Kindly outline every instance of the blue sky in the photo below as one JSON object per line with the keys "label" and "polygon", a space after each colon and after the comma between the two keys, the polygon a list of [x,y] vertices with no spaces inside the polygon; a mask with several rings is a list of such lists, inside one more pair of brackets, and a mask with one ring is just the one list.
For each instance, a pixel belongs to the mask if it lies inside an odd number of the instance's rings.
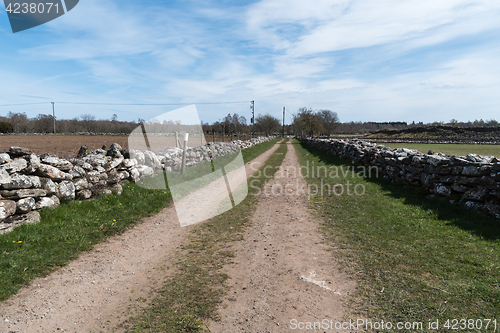
{"label": "blue sky", "polygon": [[[202,121],[214,122],[229,113],[237,113],[250,119],[250,101],[255,100],[256,114],[270,113],[280,119],[283,105],[290,115],[302,106],[336,111],[342,121],[437,121],[487,119],[500,119],[500,0],[329,0],[198,1],[194,0],[172,1],[82,0],[74,9],[58,19],[23,32],[12,34],[4,7],[0,16],[0,105],[39,102],[44,104],[16,106],[0,106],[0,115],[11,112],[25,112],[31,117],[52,111],[50,101],[56,101],[57,118],[72,118],[91,113],[98,119],[109,119],[115,113],[122,120],[148,119],[181,106],[146,106],[63,104],[59,102],[154,104],[196,103]],[[233,101],[243,102],[232,104],[198,104]]]}

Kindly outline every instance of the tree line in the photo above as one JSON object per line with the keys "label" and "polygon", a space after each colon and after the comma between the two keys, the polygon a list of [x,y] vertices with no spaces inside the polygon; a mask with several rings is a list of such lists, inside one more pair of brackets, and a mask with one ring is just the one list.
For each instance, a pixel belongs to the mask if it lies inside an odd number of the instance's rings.
{"label": "tree line", "polygon": [[[277,118],[269,114],[259,115],[257,116],[252,125],[252,118],[248,125],[246,117],[235,114],[229,114],[221,120],[216,121],[211,124],[207,123],[203,123],[202,125],[204,133],[209,134],[214,133],[228,135],[244,134],[248,135],[252,133],[259,135],[267,135],[280,134],[282,129],[281,121]],[[286,125],[285,128],[287,134],[292,134],[290,125]]]}
{"label": "tree line", "polygon": [[[56,117],[56,133],[79,133],[83,132],[98,133],[129,133],[135,129],[139,124],[139,122],[118,121],[116,113],[110,120],[96,120],[94,115],[88,114],[84,114],[79,117],[71,119],[64,119],[58,120]],[[11,124],[9,125],[0,126],[0,132],[7,133],[53,133],[54,129],[54,119],[52,115],[40,114],[33,118],[28,118],[26,113],[16,113],[10,112],[4,117],[0,116],[0,123]]]}
{"label": "tree line", "polygon": [[[292,116],[292,123],[284,126],[284,134],[302,136],[329,136],[335,134],[358,134],[371,133],[381,130],[400,130],[418,127],[447,126],[462,128],[479,127],[498,127],[499,123],[495,120],[478,120],[462,122],[453,119],[448,122],[417,123],[397,122],[340,122],[338,114],[330,110],[314,110],[310,108],[301,107]],[[283,128],[281,120],[269,114],[259,115],[255,118],[254,124],[245,117],[234,113],[233,115],[229,114],[223,118],[210,124],[202,121],[202,128],[205,134],[230,135],[248,135],[252,133],[260,135],[282,134]],[[139,118],[137,121],[119,121],[115,113],[110,120],[96,120],[92,114],[84,114],[72,119],[56,119],[56,133],[80,133],[84,132],[97,133],[130,133],[145,120]],[[40,114],[33,118],[28,118],[26,113],[17,113],[9,112],[5,117],[0,116],[0,133],[52,133],[54,129],[54,119],[52,115]],[[169,121],[163,123],[147,124],[157,132],[171,132],[180,125]]]}
{"label": "tree line", "polygon": [[248,125],[246,118],[235,114],[229,114],[221,120],[215,122],[211,124],[207,123],[203,124],[203,129],[206,134],[213,133],[223,133],[227,135],[240,134],[248,134],[252,133],[267,135],[280,134],[305,136],[316,135],[329,135],[334,134],[340,123],[337,113],[329,110],[314,110],[303,107],[298,110],[293,116],[292,124],[283,126],[282,121],[268,113],[256,117],[252,127],[252,118]]}
{"label": "tree line", "polygon": [[251,126],[247,125],[247,121],[246,117],[234,113],[234,115],[228,114],[220,120],[216,121],[211,124],[202,121],[202,128],[205,134],[211,134],[213,133],[230,135],[239,134],[250,134],[251,130]]}
{"label": "tree line", "polygon": [[[286,135],[301,133],[317,134],[317,130],[324,135],[333,134],[338,125],[338,117],[336,113],[328,110],[313,111],[312,109],[302,108],[294,116],[293,124],[283,126],[279,119],[269,114],[258,115],[252,125],[252,118],[249,124],[246,117],[235,114],[229,114],[220,120],[216,121],[211,124],[202,122],[202,129],[205,134],[230,135],[249,135],[253,132],[257,135],[266,135],[281,134],[284,128]],[[119,121],[116,114],[109,120],[96,120],[92,114],[84,114],[72,119],[55,120],[56,133],[130,133],[142,123],[146,123],[148,131],[170,133],[174,131],[191,130],[179,123],[170,121],[158,122],[145,122],[140,118],[136,121]],[[0,116],[0,133],[54,133],[54,119],[52,115],[40,114],[33,118],[28,118],[27,113],[16,113],[10,112],[4,117]]]}
{"label": "tree line", "polygon": [[429,123],[417,122],[413,121],[412,123],[402,122],[352,122],[340,123],[336,133],[343,134],[360,134],[373,133],[379,131],[396,130],[400,130],[423,127],[424,128],[430,128],[440,126],[446,126],[458,128],[476,128],[497,127],[499,126],[499,122],[493,119],[484,121],[483,119],[464,122],[457,121],[455,118],[447,122],[439,122],[437,121]]}

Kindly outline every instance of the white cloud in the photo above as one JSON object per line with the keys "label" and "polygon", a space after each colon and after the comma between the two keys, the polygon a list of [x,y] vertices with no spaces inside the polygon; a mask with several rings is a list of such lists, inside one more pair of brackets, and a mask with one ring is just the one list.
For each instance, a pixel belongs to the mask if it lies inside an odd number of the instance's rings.
{"label": "white cloud", "polygon": [[[320,1],[313,4],[299,0],[265,0],[252,7],[248,13],[248,28],[261,42],[274,49],[286,49],[289,56],[300,56],[377,45],[416,38],[427,38],[429,42],[435,34],[435,29],[442,29],[441,34],[451,38],[500,26],[500,22],[497,18],[500,11],[500,2],[491,0],[480,1],[466,0],[409,0],[405,1],[393,0],[382,0]],[[291,23],[302,26],[303,31],[293,40],[279,34],[280,27]]]}
{"label": "white cloud", "polygon": [[350,1],[346,0],[337,1],[325,0],[320,0],[314,1],[314,4],[306,1],[294,0],[267,0],[251,5],[246,15],[247,19],[247,31],[254,36],[254,42],[260,45],[266,46],[277,50],[286,49],[292,46],[294,41],[305,32],[340,16],[345,9],[349,6]]}
{"label": "white cloud", "polygon": [[309,78],[322,77],[326,71],[334,67],[334,60],[331,58],[323,57],[319,57],[308,59],[298,59],[287,56],[277,57],[274,61],[275,64],[274,69],[274,75],[285,79],[294,78]]}

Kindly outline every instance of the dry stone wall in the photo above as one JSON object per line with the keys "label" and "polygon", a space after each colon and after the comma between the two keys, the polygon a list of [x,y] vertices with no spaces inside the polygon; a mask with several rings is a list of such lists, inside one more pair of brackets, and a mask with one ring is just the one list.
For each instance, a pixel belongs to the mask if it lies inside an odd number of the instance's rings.
{"label": "dry stone wall", "polygon": [[492,156],[483,156],[472,154],[465,156],[445,155],[441,153],[433,153],[425,154],[415,150],[401,148],[393,149],[380,145],[358,140],[310,139],[302,140],[308,145],[333,155],[346,159],[378,167],[379,173],[392,180],[418,187],[422,187],[434,194],[448,198],[453,204],[461,204],[467,207],[481,210],[495,217],[500,219],[500,161]]}
{"label": "dry stone wall", "polygon": [[[155,151],[139,151],[131,149],[122,149],[116,142],[107,149],[99,149],[89,152],[86,146],[81,147],[77,157],[67,160],[48,153],[40,155],[33,154],[29,149],[18,147],[12,147],[7,151],[0,151],[0,234],[12,231],[17,226],[28,223],[36,223],[40,221],[39,209],[59,205],[61,201],[68,201],[76,199],[89,199],[100,194],[121,194],[122,190],[121,184],[126,180],[139,181],[146,177],[165,170],[169,172],[180,170],[182,161],[182,148],[172,148]],[[272,139],[271,137],[259,137],[245,141],[234,141],[227,143],[210,143],[206,145],[187,149],[186,156],[186,165],[189,166],[209,160],[213,158],[237,152],[241,150]]]}

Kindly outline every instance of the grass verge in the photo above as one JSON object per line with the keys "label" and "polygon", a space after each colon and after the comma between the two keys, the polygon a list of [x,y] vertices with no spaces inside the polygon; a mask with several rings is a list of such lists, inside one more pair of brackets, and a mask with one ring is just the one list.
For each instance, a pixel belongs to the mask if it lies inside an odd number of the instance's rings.
{"label": "grass verge", "polygon": [[[443,325],[450,319],[497,319],[497,330],[500,320],[500,222],[478,212],[454,206],[444,199],[428,197],[424,192],[408,188],[375,176],[363,178],[357,173],[364,169],[360,166],[294,142],[301,165],[308,166],[307,180],[312,189],[323,186],[324,192],[311,197],[311,203],[323,220],[322,230],[336,249],[333,254],[338,257],[344,268],[358,280],[357,296],[351,305],[361,314],[375,320],[423,322],[422,329],[413,331],[437,331],[428,329],[428,320],[440,320],[440,331],[447,331]],[[325,192],[329,189],[324,184],[341,184],[345,190],[341,196],[341,186],[336,188],[336,194]],[[349,183],[351,195],[346,192]],[[353,194],[356,186],[359,195]],[[492,323],[487,331],[492,331]]]}
{"label": "grass verge", "polygon": [[[171,195],[169,190],[154,190],[142,188],[133,183],[127,183],[124,187],[122,196],[112,195],[103,196],[89,201],[74,201],[63,203],[58,207],[40,210],[41,222],[35,225],[24,225],[17,228],[8,234],[0,235],[0,301],[4,300],[16,293],[22,287],[38,276],[43,276],[77,258],[80,252],[91,250],[95,244],[103,241],[109,236],[120,233],[132,226],[141,218],[157,212],[171,203]],[[274,145],[279,138],[253,146],[242,151],[244,161],[248,161],[259,155]],[[156,178],[145,180],[145,185],[157,183]],[[163,175],[158,178],[164,183]]]}
{"label": "grass verge", "polygon": [[[199,332],[204,330],[203,320],[217,320],[217,307],[226,291],[225,282],[229,277],[221,271],[224,265],[230,264],[235,253],[231,248],[231,243],[242,239],[242,233],[256,208],[258,188],[262,188],[268,179],[262,171],[259,176],[251,177],[252,185],[249,189],[249,194],[244,201],[234,208],[208,221],[196,226],[191,230],[189,238],[178,257],[173,268],[175,271],[158,292],[157,296],[141,315],[129,319],[121,325],[129,332]],[[286,144],[282,143],[276,152],[268,159],[263,167],[271,166],[272,170],[276,170],[275,166],[281,165],[286,153]],[[269,144],[259,148],[259,153],[247,153],[247,159],[261,154]]]}
{"label": "grass verge", "polygon": [[122,195],[105,195],[89,201],[74,201],[63,203],[57,208],[40,210],[41,222],[35,225],[25,225],[18,227],[11,232],[0,236],[0,300],[4,300],[16,292],[24,285],[36,277],[45,275],[57,268],[65,265],[71,260],[77,258],[80,252],[92,249],[94,245],[105,240],[108,236],[121,233],[142,217],[152,214],[169,204],[171,197],[168,190],[150,190],[142,188],[133,183],[126,183]]}

